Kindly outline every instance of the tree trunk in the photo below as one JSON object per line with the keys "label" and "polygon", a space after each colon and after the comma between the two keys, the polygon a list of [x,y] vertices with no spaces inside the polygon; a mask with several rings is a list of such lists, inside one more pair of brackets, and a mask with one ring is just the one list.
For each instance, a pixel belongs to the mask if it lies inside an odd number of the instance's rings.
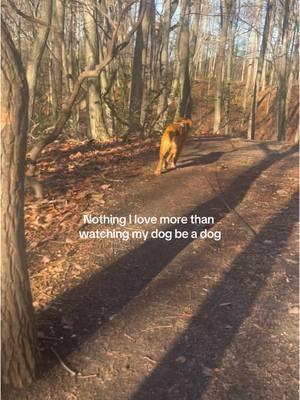
{"label": "tree trunk", "polygon": [[165,6],[162,25],[162,38],[161,61],[161,77],[162,91],[159,99],[158,110],[158,114],[162,115],[167,109],[167,100],[169,89],[168,91],[169,65],[169,35],[171,19],[171,0],[165,0]]}
{"label": "tree trunk", "polygon": [[230,119],[231,111],[231,101],[232,91],[231,87],[232,83],[233,67],[233,59],[235,43],[235,37],[237,29],[236,8],[236,2],[237,1],[233,0],[231,4],[229,19],[228,36],[227,66],[226,71],[226,99],[224,109],[225,121],[225,135],[231,135],[231,123]]}
{"label": "tree trunk", "polygon": [[[275,17],[274,12],[275,14],[275,7],[272,7],[270,15],[270,24],[268,32],[268,36],[266,42],[266,53],[269,46],[270,49],[270,43],[272,42],[272,38],[274,34]],[[263,92],[266,88],[268,83],[267,78],[269,70],[269,63],[267,58],[265,55],[262,69],[261,84],[261,89]]]}
{"label": "tree trunk", "polygon": [[2,375],[3,383],[19,387],[30,384],[35,377],[37,355],[36,350],[33,311],[30,286],[26,263],[24,228],[24,181],[26,138],[28,126],[28,88],[25,74],[20,57],[13,43],[4,21],[1,22],[1,41],[2,57],[1,62],[2,96],[1,101],[2,143],[2,158],[1,162],[2,176],[2,191],[1,208],[2,212],[1,237],[2,266],[1,281],[2,344]]}
{"label": "tree trunk", "polygon": [[[149,63],[149,78],[150,82],[148,84],[148,91],[159,90],[160,85],[157,79],[158,75],[161,79],[161,74],[159,69],[160,63],[160,53],[162,42],[161,34],[157,33],[156,28],[156,10],[155,1],[152,1],[151,5],[150,26],[150,32],[149,36],[150,40],[150,45],[148,61]],[[159,36],[159,40],[157,40]]]}
{"label": "tree trunk", "polygon": [[[99,81],[98,77],[88,80],[88,92],[87,99],[89,119],[89,137],[95,139],[99,139],[104,141],[110,139],[105,128],[105,122],[103,118],[102,112]],[[95,68],[99,61],[99,47],[97,30],[96,19],[95,0],[90,0],[85,3],[84,8],[85,34],[85,60],[86,70],[90,70]]]}
{"label": "tree trunk", "polygon": [[63,52],[64,30],[65,6],[65,0],[55,0],[53,10],[53,21],[52,19],[53,28],[51,46],[52,44],[52,80],[53,84],[52,89],[52,104],[53,116],[54,120],[57,119],[62,107],[63,85]]}
{"label": "tree trunk", "polygon": [[231,97],[232,93],[231,89],[232,81],[232,71],[233,49],[233,33],[231,32],[230,42],[229,45],[227,61],[226,76],[226,88],[224,108],[224,113],[225,135],[227,136],[231,134],[230,119]]}
{"label": "tree trunk", "polygon": [[249,39],[249,42],[252,34],[252,40],[250,54],[251,54],[247,68],[247,72],[246,85],[244,92],[243,104],[243,108],[244,114],[243,121],[245,124],[247,117],[246,115],[247,111],[247,100],[249,96],[249,89],[252,88],[252,82],[254,82],[254,78],[256,75],[257,59],[257,55],[259,44],[258,45],[259,39],[258,32],[259,26],[258,28],[261,11],[261,0],[256,0],[256,8],[255,19],[256,23],[252,32]]}
{"label": "tree trunk", "polygon": [[257,48],[256,32],[255,34],[253,31],[252,36],[252,40],[253,38],[251,49],[251,57],[249,61],[248,60],[247,71],[246,82],[244,91],[243,102],[244,122],[246,121],[247,103],[248,96],[249,94],[249,90],[251,82],[251,79],[253,75],[254,66],[255,62],[254,54],[256,54]]}
{"label": "tree trunk", "polygon": [[264,64],[264,60],[267,47],[267,41],[269,33],[270,23],[271,14],[273,5],[271,1],[272,0],[268,0],[266,6],[266,11],[264,27],[261,45],[259,56],[257,63],[257,68],[254,77],[253,89],[251,110],[249,118],[248,133],[248,139],[254,140],[255,136],[256,124],[257,97],[261,80],[263,64]]}
{"label": "tree trunk", "polygon": [[[112,137],[116,127],[115,123],[115,119],[113,114],[107,103],[108,98],[110,95],[110,89],[109,89],[112,85],[112,81],[115,77],[113,75],[115,71],[115,68],[113,72],[109,65],[106,71],[105,69],[100,76],[99,83],[99,87],[101,114],[102,117],[101,122],[103,126],[103,133],[105,130],[105,137],[101,140],[106,140]],[[100,30],[98,33],[98,47],[99,57],[101,61],[105,57],[104,50],[107,46],[107,41],[103,32]],[[109,14],[109,8],[107,4],[106,0],[102,0],[101,4],[104,9],[105,13]],[[97,14],[97,25],[101,24],[104,19],[99,11]],[[106,97],[102,95],[106,93]]]}
{"label": "tree trunk", "polygon": [[223,86],[224,66],[226,47],[227,34],[228,30],[229,18],[229,13],[230,3],[227,3],[226,0],[222,0],[221,7],[221,26],[220,33],[219,46],[217,54],[216,65],[216,76],[215,99],[214,121],[213,130],[213,134],[220,134],[222,121],[223,105]]}
{"label": "tree trunk", "polygon": [[[146,32],[145,25],[150,18],[151,6],[151,0],[146,0],[146,8],[143,19],[142,23],[137,30],[136,37],[135,47],[134,52],[134,58],[132,68],[132,81],[130,97],[130,105],[129,110],[130,116],[131,130],[135,130],[140,129],[141,125],[141,112],[143,92],[144,87],[143,76],[143,61],[147,47],[148,39],[148,32]],[[140,7],[139,14],[141,13],[142,7],[142,2],[140,2]]]}
{"label": "tree trunk", "polygon": [[33,44],[28,60],[26,71],[26,75],[28,84],[29,96],[29,108],[28,112],[29,120],[29,124],[33,116],[35,96],[36,90],[37,76],[40,66],[41,61],[49,34],[52,16],[52,9],[53,1],[51,0],[41,2],[40,19],[47,25],[40,25],[37,27],[36,34],[33,39]]}
{"label": "tree trunk", "polygon": [[143,127],[151,121],[147,121],[147,116],[151,114],[151,110],[152,106],[149,94],[150,94],[150,61],[148,64],[148,51],[150,27],[152,27],[154,24],[153,18],[155,18],[155,12],[153,9],[154,5],[153,0],[150,0],[149,5],[146,10],[142,23],[141,27],[142,27],[143,44],[142,57],[142,77],[143,85],[141,105],[141,111],[140,122]]}
{"label": "tree trunk", "polygon": [[241,78],[240,80],[243,84],[245,79],[245,74],[247,58],[248,53],[249,49],[249,41],[247,41],[245,52],[245,54],[243,58],[242,69],[241,74]]}
{"label": "tree trunk", "polygon": [[[193,62],[195,66],[194,78],[198,78],[202,76],[203,75],[208,75],[208,73],[206,73],[206,65],[205,61],[203,64],[203,58],[205,54],[205,39],[207,34],[208,18],[207,16],[203,16],[203,18],[201,18],[201,22],[202,32],[198,32],[197,43],[195,53],[193,57]],[[204,70],[202,73],[202,65],[204,65]],[[208,48],[209,47],[206,47],[206,52]],[[208,57],[205,58],[208,59]]]}
{"label": "tree trunk", "polygon": [[108,45],[107,53],[100,63],[96,65],[95,69],[81,72],[76,81],[74,80],[72,93],[64,101],[60,116],[55,123],[49,134],[41,138],[41,140],[34,145],[28,154],[29,165],[27,174],[31,177],[34,173],[36,168],[37,161],[41,153],[46,146],[56,140],[70,117],[72,109],[77,98],[83,82],[87,79],[98,78],[103,71],[111,62],[129,43],[131,38],[141,23],[144,14],[145,8],[143,0],[142,1],[143,7],[137,22],[135,23],[130,31],[126,33],[124,40],[121,42],[117,43],[117,35],[122,18],[124,18],[124,14],[130,9],[131,4],[128,5],[122,10],[121,15],[112,34],[110,43]]}
{"label": "tree trunk", "polygon": [[299,62],[298,61],[299,47],[298,26],[296,22],[295,24],[293,34],[292,42],[291,46],[290,53],[292,56],[292,58],[289,64],[289,70],[287,73],[287,85],[286,106],[286,115],[288,119],[289,113],[289,108],[292,95],[292,89],[294,82],[295,76]]}
{"label": "tree trunk", "polygon": [[[196,49],[200,47],[200,43],[202,42],[202,36],[199,31],[200,25],[200,15],[202,7],[202,0],[197,0],[199,1],[194,4],[195,15],[194,22],[192,27],[191,50],[191,54],[195,55],[196,51]],[[192,58],[191,67],[191,78],[195,78],[197,67],[197,66],[199,59],[195,61],[195,57]]]}
{"label": "tree trunk", "polygon": [[284,14],[282,30],[281,43],[281,49],[279,61],[279,80],[278,103],[278,112],[277,133],[277,137],[279,141],[285,141],[286,137],[286,109],[287,87],[287,64],[288,42],[288,25],[290,9],[290,0],[284,0]]}
{"label": "tree trunk", "polygon": [[189,28],[190,0],[182,0],[181,5],[180,24],[179,41],[178,45],[179,53],[178,51],[179,71],[179,77],[178,81],[179,87],[179,92],[178,105],[176,113],[177,116],[182,117],[191,118],[192,108],[191,86],[190,83],[189,60],[190,56],[189,45]]}

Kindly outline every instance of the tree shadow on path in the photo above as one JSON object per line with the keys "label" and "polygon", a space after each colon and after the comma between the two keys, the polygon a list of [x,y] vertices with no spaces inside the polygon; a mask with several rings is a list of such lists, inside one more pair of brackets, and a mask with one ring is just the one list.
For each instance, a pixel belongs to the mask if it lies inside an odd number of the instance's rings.
{"label": "tree shadow on path", "polygon": [[[295,193],[289,204],[280,212],[272,217],[242,253],[236,258],[220,283],[213,289],[196,314],[188,327],[175,343],[148,378],[143,382],[137,392],[132,396],[130,400],[165,400],[169,399],[178,400],[200,400],[210,381],[209,372],[220,366],[224,353],[234,338],[244,320],[250,315],[253,306],[258,295],[263,288],[270,273],[275,260],[282,252],[286,246],[287,240],[298,220],[298,193]],[[256,393],[257,399],[264,398],[263,393],[258,393],[259,385],[257,381]],[[246,349],[244,354],[239,354],[240,358],[247,358]],[[228,302],[228,306],[219,307],[224,301]],[[245,379],[241,369],[241,377],[236,380]],[[249,398],[245,392],[243,399]],[[177,362],[180,358],[184,362]]]}
{"label": "tree shadow on path", "polygon": [[[176,256],[180,252],[194,240],[190,239],[168,241],[162,240],[148,240],[137,248],[131,251],[106,268],[94,274],[80,285],[71,290],[64,293],[53,301],[53,306],[38,313],[37,317],[44,322],[49,326],[55,327],[55,337],[64,336],[64,343],[57,347],[60,352],[65,355],[75,350],[78,346],[77,340],[67,336],[65,331],[61,325],[61,316],[70,313],[77,316],[76,329],[77,338],[81,336],[81,344],[100,329],[97,321],[102,320],[104,327],[110,315],[118,312],[125,305],[142,291],[154,277],[160,273]],[[282,154],[269,156],[239,175],[227,188],[223,193],[232,208],[236,208],[243,199],[253,182],[258,178],[260,174],[274,163],[280,161],[296,152],[299,147],[295,146]],[[191,210],[188,216],[195,214],[203,216],[213,216],[217,224],[228,212],[217,196]],[[195,225],[185,225],[184,230],[195,230]],[[178,226],[173,226],[166,230],[182,229],[182,225]],[[52,367],[45,362],[46,368]],[[56,311],[59,307],[61,312]]]}

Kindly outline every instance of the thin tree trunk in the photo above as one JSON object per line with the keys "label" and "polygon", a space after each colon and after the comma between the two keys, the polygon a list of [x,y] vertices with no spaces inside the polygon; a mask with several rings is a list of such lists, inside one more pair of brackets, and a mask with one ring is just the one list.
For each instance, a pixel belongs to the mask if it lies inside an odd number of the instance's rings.
{"label": "thin tree trunk", "polygon": [[57,119],[61,109],[62,104],[63,86],[63,52],[64,30],[65,6],[65,0],[55,0],[53,10],[53,18],[52,23],[54,29],[52,33],[52,51],[53,53],[52,58],[53,88],[53,102],[52,106],[53,112],[53,116],[54,120]]}
{"label": "thin tree trunk", "polygon": [[232,0],[232,3],[230,8],[229,25],[228,55],[227,57],[226,80],[226,90],[225,115],[225,135],[229,135],[231,130],[230,121],[231,102],[232,90],[231,88],[232,84],[233,66],[233,62],[235,43],[235,37],[237,28],[236,9],[236,1]]}
{"label": "thin tree trunk", "polygon": [[190,56],[189,43],[189,28],[190,0],[182,0],[181,5],[180,25],[179,42],[179,50],[178,54],[179,68],[179,76],[178,80],[179,88],[178,105],[176,113],[177,117],[182,117],[191,118],[192,108],[191,86],[190,82],[189,61]]}
{"label": "thin tree trunk", "polygon": [[34,174],[36,167],[36,163],[43,149],[49,144],[56,140],[70,117],[73,106],[77,98],[82,85],[86,79],[97,78],[102,72],[118,54],[121,51],[129,44],[131,38],[141,23],[143,16],[144,16],[145,4],[142,0],[143,7],[137,22],[133,25],[132,29],[128,32],[122,42],[117,43],[117,36],[121,21],[125,14],[131,7],[130,2],[122,11],[120,17],[116,24],[116,28],[112,34],[111,40],[108,46],[107,54],[105,56],[97,66],[92,70],[82,72],[78,77],[76,81],[74,81],[72,93],[65,100],[60,116],[55,123],[49,134],[43,137],[40,141],[36,143],[28,154],[28,160],[29,164],[28,171],[28,175],[31,176]]}
{"label": "thin tree trunk", "polygon": [[[269,65],[267,57],[265,56],[263,65],[261,81],[261,90],[264,91],[267,85],[267,77],[269,68],[268,63]],[[275,21],[275,17],[274,12],[275,14],[275,8],[273,7],[271,11],[270,20],[270,25],[267,40],[267,44],[266,52],[269,46],[270,48],[270,42],[271,44],[274,29]]]}
{"label": "thin tree trunk", "polygon": [[245,51],[245,56],[243,58],[243,62],[242,66],[241,77],[240,81],[243,82],[244,82],[245,78],[246,65],[247,61],[247,56],[249,51],[250,45],[249,46],[249,41],[247,41],[247,43]]}
{"label": "thin tree trunk", "polygon": [[142,78],[143,84],[141,104],[141,111],[140,122],[143,127],[147,121],[147,117],[150,113],[149,112],[151,107],[149,94],[150,92],[150,65],[148,63],[148,54],[150,26],[153,25],[152,19],[155,17],[155,13],[153,13],[153,0],[150,0],[149,8],[147,8],[141,25],[142,29],[143,44],[142,55]]}
{"label": "thin tree trunk", "polygon": [[266,6],[266,11],[264,27],[261,45],[259,57],[257,63],[257,68],[254,80],[253,89],[252,102],[248,128],[248,139],[254,140],[255,136],[256,124],[257,97],[259,89],[259,85],[261,81],[262,70],[266,51],[267,45],[267,39],[269,34],[270,22],[271,14],[273,5],[271,1],[272,0],[268,0]]}
{"label": "thin tree trunk", "polygon": [[267,82],[266,81],[267,72],[268,66],[267,67],[268,63],[268,61],[265,57],[263,64],[261,79],[261,91],[264,91],[266,87]]}
{"label": "thin tree trunk", "polygon": [[162,115],[166,111],[167,107],[167,98],[169,90],[168,89],[169,65],[169,34],[171,19],[171,0],[165,0],[165,6],[162,25],[162,39],[161,62],[161,75],[162,91],[161,95],[159,99],[158,110],[158,114]]}
{"label": "thin tree trunk", "polygon": [[201,36],[199,35],[197,47],[197,57],[195,53],[194,58],[194,60],[196,60],[197,65],[195,73],[195,78],[207,75],[209,73],[206,73],[206,68],[204,68],[204,72],[202,72],[202,65],[205,64],[203,61],[204,56],[205,52],[205,39],[207,32],[208,18],[204,16],[201,20],[202,22],[203,20],[203,28]]}
{"label": "thin tree trunk", "polygon": [[287,87],[287,64],[288,42],[288,25],[290,9],[290,0],[284,0],[284,14],[282,31],[281,42],[281,49],[279,61],[279,79],[278,102],[278,114],[277,133],[277,137],[279,141],[285,141],[286,137],[286,109]]}
{"label": "thin tree trunk", "polygon": [[[142,23],[139,27],[136,34],[136,39],[134,53],[134,57],[132,69],[132,81],[130,97],[130,105],[129,109],[131,126],[131,130],[140,129],[141,125],[141,112],[143,92],[144,87],[143,76],[143,61],[147,47],[148,39],[148,32],[146,33],[145,27],[144,20],[148,21],[150,17],[151,7],[151,0],[146,0],[146,8],[144,16]],[[139,14],[141,13],[142,7],[142,2],[140,2],[140,9]]]}
{"label": "thin tree trunk", "polygon": [[[247,102],[249,91],[250,86],[251,82],[251,78],[253,75],[252,71],[254,70],[254,57],[252,56],[248,63],[247,70],[246,82],[245,87],[243,99],[243,107],[244,117],[244,121],[246,120]],[[252,43],[251,52],[252,54],[256,54],[256,44],[255,35],[253,32],[253,38],[254,38]]]}
{"label": "thin tree trunk", "polygon": [[298,60],[299,43],[298,40],[298,26],[296,22],[293,33],[293,37],[290,52],[293,56],[289,66],[289,70],[287,76],[288,76],[287,81],[287,85],[286,106],[286,115],[288,119],[289,112],[289,108],[292,95],[292,89],[294,82],[294,78],[296,70],[297,72]]}
{"label": "thin tree trunk", "polygon": [[[159,84],[157,76],[161,77],[161,72],[159,68],[160,66],[160,51],[162,43],[161,42],[161,36],[156,31],[156,10],[155,1],[152,1],[151,5],[150,26],[150,45],[148,61],[149,65],[149,73],[148,92],[156,90],[159,90]],[[160,40],[157,40],[159,36]]]}
{"label": "thin tree trunk", "polygon": [[[251,46],[251,57],[248,64],[247,71],[246,86],[245,86],[243,102],[243,107],[244,115],[243,122],[246,122],[247,102],[247,101],[249,94],[249,88],[252,87],[252,83],[256,74],[257,61],[258,41],[259,41],[258,34],[256,30],[253,30],[251,33],[252,37]],[[257,10],[255,16],[255,21],[259,21],[261,11],[261,7],[260,6],[261,0],[256,0],[256,4]],[[255,24],[258,25],[258,22]]]}
{"label": "thin tree trunk", "polygon": [[36,90],[37,77],[41,62],[42,56],[44,52],[50,29],[51,22],[52,16],[52,9],[53,1],[51,0],[40,2],[41,11],[40,9],[40,19],[47,25],[40,25],[37,27],[36,34],[33,39],[33,43],[31,51],[30,50],[26,71],[26,75],[28,84],[29,94],[29,109],[28,107],[29,124],[33,116],[35,96]]}
{"label": "thin tree trunk", "polygon": [[228,52],[227,62],[226,77],[226,97],[224,115],[225,113],[225,135],[229,135],[230,133],[230,117],[231,95],[232,73],[233,51],[234,46],[233,41],[233,35],[232,28],[231,26],[231,30],[230,34],[231,34]]}
{"label": "thin tree trunk", "polygon": [[230,3],[227,3],[226,0],[223,0],[221,4],[221,24],[219,44],[217,53],[216,64],[216,77],[215,98],[214,117],[213,134],[220,134],[221,129],[223,106],[223,80],[226,45],[227,36],[229,20],[229,13]]}
{"label": "thin tree trunk", "polygon": [[[194,22],[192,27],[191,48],[191,54],[195,55],[197,47],[201,47],[197,44],[202,41],[202,36],[199,31],[200,23],[200,15],[202,7],[202,0],[198,0],[195,4],[194,7],[195,11],[195,15]],[[197,62],[193,56],[191,64],[191,77],[194,78],[196,73],[197,67]]]}
{"label": "thin tree trunk", "polygon": [[[114,132],[115,128],[115,120],[112,112],[106,102],[109,93],[104,99],[103,94],[109,92],[110,81],[113,77],[114,70],[112,70],[116,68],[113,63],[107,67],[100,76],[99,82],[100,86],[99,88],[100,92],[100,101],[102,120],[103,127],[105,128],[105,133],[108,138],[111,138]],[[107,41],[101,29],[98,33],[98,46],[99,56],[100,60],[104,58],[104,50],[107,46]],[[106,14],[109,15],[109,8],[107,5],[107,0],[102,0],[101,4]],[[97,15],[98,19],[97,24],[102,24],[103,17],[100,12]]]}
{"label": "thin tree trunk", "polygon": [[[97,140],[99,139],[103,141],[108,140],[109,136],[105,128],[105,123],[102,112],[99,81],[98,77],[96,77],[88,80],[88,89],[87,100],[89,120],[89,137]],[[95,0],[90,0],[85,3],[84,8],[85,38],[85,60],[86,70],[94,69],[99,62],[99,45],[96,22],[96,17]]]}
{"label": "thin tree trunk", "polygon": [[287,90],[287,67],[288,51],[288,47],[289,27],[288,27],[290,11],[290,0],[284,0],[284,11],[282,29],[281,44],[281,48],[279,60],[279,69],[278,73],[279,77],[278,102],[278,111],[277,134],[277,139],[281,141],[286,141],[286,122],[287,117],[286,112]]}

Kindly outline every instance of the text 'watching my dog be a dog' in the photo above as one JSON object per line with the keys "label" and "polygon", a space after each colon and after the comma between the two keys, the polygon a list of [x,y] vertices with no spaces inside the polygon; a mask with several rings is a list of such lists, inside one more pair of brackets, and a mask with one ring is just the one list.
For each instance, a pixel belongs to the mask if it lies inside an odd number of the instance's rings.
{"label": "text 'watching my dog be a dog'", "polygon": [[187,216],[147,216],[132,214],[126,216],[106,215],[101,215],[83,214],[83,224],[78,232],[81,239],[118,239],[126,241],[133,239],[139,239],[145,241],[149,239],[162,239],[167,241],[187,239],[191,240],[198,239],[209,239],[217,241],[221,240],[221,231],[214,229],[215,221],[214,217],[210,216],[200,216],[196,214],[192,214]]}

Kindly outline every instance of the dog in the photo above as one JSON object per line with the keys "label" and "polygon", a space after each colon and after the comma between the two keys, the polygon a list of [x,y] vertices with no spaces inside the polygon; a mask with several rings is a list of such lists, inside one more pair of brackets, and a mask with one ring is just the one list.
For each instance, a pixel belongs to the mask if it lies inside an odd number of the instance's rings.
{"label": "dog", "polygon": [[179,120],[173,123],[168,125],[164,131],[161,140],[159,157],[159,161],[157,167],[155,171],[155,175],[160,175],[163,169],[166,169],[170,163],[171,168],[176,168],[176,164],[189,131],[192,125],[192,120],[185,118],[180,118]]}

